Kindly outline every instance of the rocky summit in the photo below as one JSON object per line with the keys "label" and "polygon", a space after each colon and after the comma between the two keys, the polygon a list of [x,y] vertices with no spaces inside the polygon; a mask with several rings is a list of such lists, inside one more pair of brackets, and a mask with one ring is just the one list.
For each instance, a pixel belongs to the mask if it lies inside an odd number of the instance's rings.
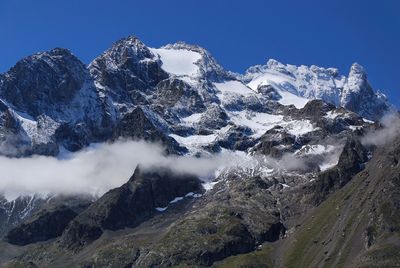
{"label": "rocky summit", "polygon": [[[0,195],[0,267],[396,267],[400,266],[400,115],[383,93],[372,89],[365,69],[357,63],[351,65],[348,75],[342,75],[337,68],[284,64],[270,58],[265,65],[251,66],[243,75],[225,70],[208,51],[201,47],[180,42],[157,48],[149,47],[136,37],[130,36],[118,41],[86,66],[67,49],[57,48],[24,58],[8,71],[0,75],[0,158],[10,160],[50,159],[55,162],[78,161],[70,156],[84,152],[94,159],[96,153],[89,150],[101,144],[112,144],[126,140],[158,145],[161,149],[159,160],[147,159],[143,152],[135,150],[125,152],[124,160],[134,154],[143,161],[133,169],[123,185],[108,188],[100,194],[65,193],[47,192],[29,194]],[[100,182],[103,162],[99,161],[91,174]],[[105,175],[111,182],[119,171],[116,162],[113,172]],[[212,172],[204,175],[209,166],[214,166]]]}

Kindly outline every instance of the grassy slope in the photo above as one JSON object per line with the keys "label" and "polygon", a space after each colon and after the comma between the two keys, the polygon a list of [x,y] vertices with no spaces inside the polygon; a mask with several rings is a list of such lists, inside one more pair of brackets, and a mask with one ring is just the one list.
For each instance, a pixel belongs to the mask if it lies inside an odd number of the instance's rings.
{"label": "grassy slope", "polygon": [[[391,267],[400,267],[400,256],[398,230],[400,219],[398,208],[394,205],[389,200],[398,198],[399,185],[393,185],[393,180],[398,180],[400,166],[397,161],[391,162],[392,158],[384,156],[384,151],[380,151],[368,165],[364,171],[360,173],[344,187],[331,196],[311,213],[296,232],[286,242],[286,248],[283,260],[283,267]],[[366,250],[367,238],[367,233],[374,239],[371,246]],[[391,228],[382,229],[384,221],[389,222]]]}
{"label": "grassy slope", "polygon": [[271,246],[265,244],[259,249],[253,252],[245,254],[241,254],[234,256],[229,257],[224,260],[217,263],[212,266],[218,268],[230,268],[235,267],[240,268],[238,267],[245,268],[255,267],[260,268],[273,267],[273,263],[271,254],[272,248]]}

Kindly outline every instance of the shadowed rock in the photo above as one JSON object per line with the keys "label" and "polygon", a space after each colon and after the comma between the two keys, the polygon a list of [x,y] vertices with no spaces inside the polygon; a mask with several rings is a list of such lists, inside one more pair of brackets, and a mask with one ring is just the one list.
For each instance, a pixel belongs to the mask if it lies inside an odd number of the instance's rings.
{"label": "shadowed rock", "polygon": [[167,207],[170,201],[177,197],[181,197],[190,192],[201,192],[203,191],[200,181],[194,176],[186,174],[175,174],[171,170],[164,168],[156,168],[152,171],[143,171],[141,168],[137,167],[133,175],[127,183],[118,188],[112,190],[108,192],[79,215],[71,222],[61,237],[61,243],[64,247],[73,248],[79,247],[87,244],[99,238],[105,229],[110,230],[117,230],[126,227],[134,227],[147,220],[157,213],[156,207]]}

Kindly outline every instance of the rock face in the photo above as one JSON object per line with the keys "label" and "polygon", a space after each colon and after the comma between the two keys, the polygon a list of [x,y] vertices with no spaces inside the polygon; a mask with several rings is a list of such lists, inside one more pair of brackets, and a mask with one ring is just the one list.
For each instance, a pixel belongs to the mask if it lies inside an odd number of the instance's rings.
{"label": "rock face", "polygon": [[341,97],[341,106],[345,107],[345,108],[358,113],[362,116],[369,119],[375,120],[382,117],[386,113],[391,109],[387,102],[385,95],[380,92],[374,92],[372,88],[367,79],[367,75],[363,67],[355,62],[351,67],[347,82],[343,90]]}
{"label": "rock face", "polygon": [[158,121],[159,119],[155,114],[150,111],[145,107],[136,107],[132,112],[128,113],[119,121],[114,130],[113,135],[114,140],[121,138],[137,140],[144,140],[150,142],[157,142],[161,144],[166,147],[166,153],[179,154],[187,152],[186,148],[180,146],[173,138],[168,136],[164,133],[169,130],[165,130],[165,126],[163,126],[163,122]]}
{"label": "rock face", "polygon": [[159,242],[154,245],[152,254],[143,254],[137,259],[137,264],[144,267],[185,265],[192,266],[208,266],[231,255],[250,252],[257,246],[266,241],[274,242],[284,235],[286,230],[280,219],[280,214],[275,201],[268,189],[270,185],[268,181],[258,178],[247,178],[230,175],[226,179],[230,181],[232,187],[227,188],[223,183],[217,184],[210,194],[196,206],[193,213],[188,214],[171,226],[167,233]]}
{"label": "rock face", "polygon": [[110,191],[90,206],[71,222],[61,237],[61,244],[66,247],[70,248],[79,247],[91,242],[100,237],[104,230],[117,230],[126,227],[134,227],[156,214],[157,212],[156,208],[162,208],[167,207],[169,203],[177,197],[183,197],[190,192],[195,193],[203,192],[200,182],[196,177],[189,175],[175,174],[171,171],[167,169],[162,169],[152,172],[142,171],[138,166],[133,175],[128,182],[120,187]]}
{"label": "rock face", "polygon": [[26,58],[17,63],[5,76],[2,84],[1,97],[6,100],[14,107],[23,112],[35,117],[47,112],[62,112],[61,106],[70,103],[78,92],[83,86],[87,77],[87,72],[84,64],[66,49],[57,48],[48,52],[37,54]]}
{"label": "rock face", "polygon": [[359,141],[353,139],[349,139],[346,143],[340,156],[337,165],[333,168],[321,173],[315,183],[311,187],[310,192],[314,195],[313,199],[317,204],[321,202],[328,193],[332,192],[336,189],[342,187],[350,181],[352,177],[363,169],[363,164],[368,160],[367,155],[367,150],[363,147]]}
{"label": "rock face", "polygon": [[280,157],[286,152],[291,151],[293,145],[294,147],[297,140],[295,136],[288,133],[280,127],[276,127],[266,132],[260,139],[260,142],[253,148],[260,153],[265,155],[269,155],[273,157]]}
{"label": "rock face", "polygon": [[[2,197],[0,200],[0,215],[1,223],[0,236],[9,235],[9,240],[11,243],[21,245],[56,237],[55,233],[61,229],[58,226],[68,223],[72,214],[77,214],[91,202],[91,198],[84,196],[52,196],[44,197],[36,195],[30,196],[22,196],[10,201]],[[51,228],[46,227],[51,226]]]}
{"label": "rock face", "polygon": [[11,201],[9,201],[3,197],[0,197],[0,236],[4,236],[8,231],[16,226],[23,221],[27,219],[31,215],[38,211],[45,202],[46,201],[41,198],[37,196],[32,196],[28,197],[19,197]]}
{"label": "rock face", "polygon": [[108,104],[112,103],[117,105],[108,108],[115,110],[113,112],[118,114],[133,105],[142,104],[147,104],[147,96],[149,92],[153,91],[155,86],[161,81],[168,78],[168,74],[162,70],[161,63],[150,50],[138,39],[134,36],[122,39],[117,42],[108,50],[94,60],[88,67],[91,75],[95,81],[98,89],[105,97],[105,102]]}
{"label": "rock face", "polygon": [[[54,155],[58,153],[58,145],[62,145],[69,150],[78,150],[90,142],[103,137],[105,131],[102,125],[102,116],[104,112],[100,104],[97,91],[84,64],[67,50],[58,48],[50,51],[33,55],[22,60],[0,77],[0,96],[2,103],[5,120],[2,125],[12,133],[12,135],[2,135],[2,154],[18,156],[36,153],[41,154]],[[66,126],[74,130],[75,135],[58,135]],[[80,144],[80,146],[69,146],[72,144]]]}
{"label": "rock face", "polygon": [[39,217],[36,221],[25,223],[9,231],[5,237],[5,238],[9,243],[17,245],[24,245],[41,241],[45,241],[51,238],[59,236],[65,228],[68,223],[78,214],[72,210],[68,208],[61,208],[54,212],[50,213],[46,213]]}
{"label": "rock face", "polygon": [[71,199],[65,199],[57,197],[57,202],[53,201],[49,204],[44,205],[38,212],[31,216],[30,216],[28,220],[23,222],[19,225],[12,229],[6,234],[5,238],[9,243],[17,245],[24,245],[46,240],[60,236],[70,221],[86,208],[90,205],[90,201],[83,198]]}

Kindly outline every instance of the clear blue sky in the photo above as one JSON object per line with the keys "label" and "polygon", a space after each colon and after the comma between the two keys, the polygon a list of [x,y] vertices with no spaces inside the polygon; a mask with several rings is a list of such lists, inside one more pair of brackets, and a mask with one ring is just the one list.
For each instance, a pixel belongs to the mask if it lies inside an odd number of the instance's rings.
{"label": "clear blue sky", "polygon": [[310,65],[314,64],[326,67],[338,67],[343,74],[347,74],[351,64],[356,61],[366,67],[371,82],[374,88],[383,90],[396,105],[400,106],[400,0],[333,0],[329,1],[313,0],[248,0],[244,1],[234,0],[144,0],[138,1],[129,0],[0,0],[0,72],[6,71],[18,60],[33,53],[50,49],[54,47],[67,47],[87,64],[115,41],[125,36],[133,34],[137,36],[148,45],[156,47],[180,40],[200,45],[208,49],[226,69],[242,72],[251,65],[264,63],[268,58],[274,58],[285,63]]}

